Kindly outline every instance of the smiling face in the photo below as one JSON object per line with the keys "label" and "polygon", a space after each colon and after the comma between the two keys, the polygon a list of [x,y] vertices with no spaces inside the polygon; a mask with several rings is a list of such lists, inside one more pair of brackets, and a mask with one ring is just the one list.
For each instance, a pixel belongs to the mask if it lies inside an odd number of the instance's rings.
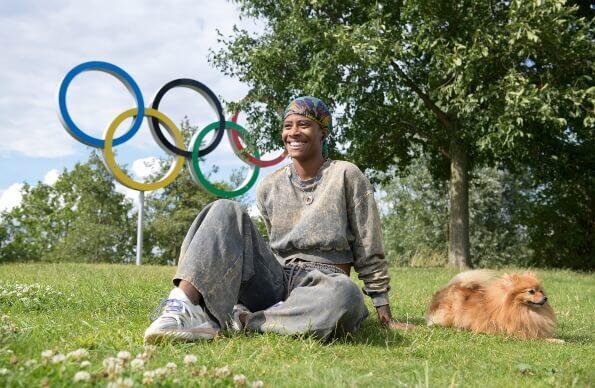
{"label": "smiling face", "polygon": [[319,124],[312,120],[304,116],[296,114],[291,114],[285,118],[283,125],[282,139],[290,157],[299,161],[304,161],[318,159],[322,159],[322,144],[327,132],[322,130]]}

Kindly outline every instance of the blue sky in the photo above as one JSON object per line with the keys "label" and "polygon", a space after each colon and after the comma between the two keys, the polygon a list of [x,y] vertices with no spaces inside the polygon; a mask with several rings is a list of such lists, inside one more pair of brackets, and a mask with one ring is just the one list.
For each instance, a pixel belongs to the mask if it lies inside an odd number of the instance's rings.
{"label": "blue sky", "polygon": [[[57,89],[62,79],[70,69],[82,62],[97,60],[110,62],[122,68],[132,76],[140,87],[147,106],[160,86],[176,78],[193,78],[206,84],[223,100],[239,100],[247,93],[247,86],[222,74],[207,63],[209,49],[217,49],[217,30],[228,36],[235,24],[257,33],[263,27],[253,20],[240,20],[236,5],[223,0],[119,1],[110,0],[60,1],[25,0],[0,2],[0,47],[4,48],[0,61],[0,176],[0,211],[19,202],[19,190],[23,182],[34,184],[38,181],[53,182],[62,169],[72,167],[76,162],[86,160],[90,151],[67,133],[57,118]],[[135,102],[123,85],[113,77],[100,72],[86,72],[75,78],[68,92],[68,108],[76,123],[89,134],[101,138],[104,130],[119,113],[134,106]],[[165,96],[159,109],[177,124],[187,115],[192,124],[202,127],[217,119],[210,107],[198,94],[186,89],[175,89]],[[147,125],[143,124],[139,132],[128,142],[119,147],[118,163],[130,165],[139,180],[146,172],[141,161],[166,155],[152,139]],[[220,179],[225,179],[232,169],[243,166],[224,139],[217,150],[207,158],[205,170],[213,163],[221,167]],[[261,177],[272,171],[274,167],[261,170]],[[123,133],[128,127],[125,122],[116,134]],[[134,192],[118,187],[132,198]]]}

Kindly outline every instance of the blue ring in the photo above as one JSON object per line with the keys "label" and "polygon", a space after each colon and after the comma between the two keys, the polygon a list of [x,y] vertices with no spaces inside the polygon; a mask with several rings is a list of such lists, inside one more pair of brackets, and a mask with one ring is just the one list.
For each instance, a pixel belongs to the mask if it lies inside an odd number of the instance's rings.
{"label": "blue ring", "polygon": [[115,146],[123,143],[130,139],[139,129],[142,123],[144,116],[144,101],[139,87],[129,74],[122,69],[108,62],[96,61],[90,61],[78,65],[67,73],[60,86],[58,95],[59,111],[59,117],[62,124],[67,131],[76,139],[89,146],[97,148],[104,148],[105,140],[93,137],[85,133],[79,128],[76,125],[69,114],[66,105],[66,92],[72,80],[79,74],[86,71],[101,71],[109,74],[115,77],[123,83],[136,100],[138,112],[128,131],[119,137],[113,140],[113,145]]}

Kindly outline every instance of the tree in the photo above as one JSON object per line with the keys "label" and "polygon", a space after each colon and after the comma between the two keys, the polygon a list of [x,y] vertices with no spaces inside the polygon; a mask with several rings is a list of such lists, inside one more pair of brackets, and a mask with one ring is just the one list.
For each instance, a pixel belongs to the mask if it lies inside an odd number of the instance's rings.
{"label": "tree", "polygon": [[64,224],[56,222],[55,211],[57,204],[56,196],[52,187],[40,182],[35,187],[25,183],[21,190],[22,196],[21,205],[1,214],[0,219],[4,233],[0,254],[1,261],[40,260],[45,253],[52,250],[55,243],[59,238],[61,228]]}
{"label": "tree", "polygon": [[[383,212],[383,232],[387,257],[401,265],[423,266],[440,265],[446,262],[448,235],[448,182],[434,179],[428,169],[429,157],[420,157],[412,162],[405,170],[404,177],[395,177],[381,186],[384,196],[380,201]],[[470,209],[470,233],[472,265],[479,267],[497,267],[505,265],[526,265],[535,263],[534,252],[529,248],[530,242],[524,215],[531,204],[525,198],[529,185],[525,176],[518,176],[507,171],[490,167],[482,167],[471,172]]]}
{"label": "tree", "polygon": [[[529,182],[531,189],[524,195],[525,207],[523,222],[527,227],[527,231],[530,237],[530,247],[535,253],[532,265],[589,270],[595,269],[595,199],[593,194],[595,190],[595,177],[593,173],[594,169],[595,148],[589,156],[590,162],[577,163],[573,161],[574,168],[563,168],[553,171],[547,168],[535,169],[534,175]],[[575,159],[581,154],[574,154]]]}
{"label": "tree", "polygon": [[566,155],[568,142],[576,142],[575,152],[586,154],[592,150],[593,138],[595,89],[592,85],[594,43],[592,20],[578,17],[576,7],[567,6],[563,0],[501,1],[496,0],[402,1],[292,1],[240,0],[243,15],[261,19],[267,26],[258,36],[236,28],[233,36],[221,39],[225,48],[212,54],[211,61],[228,75],[237,77],[251,86],[250,98],[232,107],[245,109],[264,146],[271,148],[280,141],[278,113],[291,98],[301,94],[315,95],[330,103],[337,113],[335,150],[367,170],[385,171],[396,164],[401,169],[420,154],[414,150],[417,145],[433,159],[432,172],[435,178],[450,177],[449,264],[460,267],[469,265],[469,173],[474,167],[499,163],[511,170],[520,165],[533,165],[538,160],[549,165],[558,163],[551,155]]}
{"label": "tree", "polygon": [[64,171],[54,185],[61,205],[58,209],[56,220],[66,220],[62,235],[49,256],[53,260],[96,262],[110,262],[114,263],[131,262],[134,256],[135,222],[131,217],[132,203],[122,194],[115,191],[115,181],[104,165],[97,153],[93,151],[85,163],[79,163],[70,171]]}
{"label": "tree", "polygon": [[122,194],[116,192],[113,179],[96,153],[92,152],[86,163],[77,163],[71,171],[64,170],[54,185],[49,185],[39,182],[36,186],[24,185],[21,204],[3,215],[1,220],[6,238],[1,247],[1,260],[35,260],[101,262],[128,262],[133,257],[134,235],[134,221],[129,218],[132,205]]}
{"label": "tree", "polygon": [[402,176],[395,176],[383,183],[380,187],[383,197],[378,201],[381,209],[384,243],[387,258],[391,261],[403,266],[434,266],[444,264],[448,249],[448,187],[445,181],[438,180],[433,178],[427,166],[429,162],[428,157],[421,157],[416,159],[402,171]]}
{"label": "tree", "polygon": [[[201,190],[192,179],[185,165],[178,177],[169,185],[162,189],[147,194],[147,226],[145,236],[148,261],[155,263],[175,263],[179,255],[182,241],[194,219],[204,206],[218,198],[214,195]],[[171,163],[171,158],[165,158],[156,161],[155,172],[149,179],[156,180],[167,172]],[[189,121],[186,117],[180,125],[180,129],[188,145],[193,133],[199,128],[190,125]],[[237,186],[242,182],[247,170],[243,168],[232,172],[231,181],[232,185]],[[215,183],[222,189],[231,189],[227,183]],[[206,176],[211,177],[218,170],[216,166]],[[241,202],[245,201],[245,196],[237,199]]]}

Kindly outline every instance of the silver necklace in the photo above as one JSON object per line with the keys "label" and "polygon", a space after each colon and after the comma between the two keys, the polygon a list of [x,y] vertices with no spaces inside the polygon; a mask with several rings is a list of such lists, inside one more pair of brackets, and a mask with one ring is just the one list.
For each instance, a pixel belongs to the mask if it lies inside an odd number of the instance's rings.
{"label": "silver necklace", "polygon": [[317,186],[317,183],[321,180],[323,171],[328,161],[328,158],[320,168],[316,176],[313,178],[305,180],[302,180],[297,173],[293,164],[290,165],[291,173],[290,178],[297,188],[304,193],[303,198],[306,205],[309,205],[313,203],[313,192]]}

